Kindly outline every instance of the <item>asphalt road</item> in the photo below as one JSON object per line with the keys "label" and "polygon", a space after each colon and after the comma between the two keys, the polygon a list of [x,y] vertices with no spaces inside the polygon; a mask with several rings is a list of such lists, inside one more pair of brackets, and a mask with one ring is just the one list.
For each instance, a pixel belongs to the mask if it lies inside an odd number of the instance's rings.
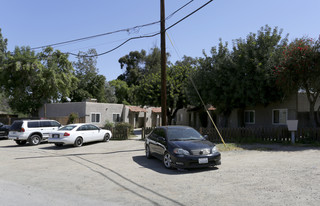
{"label": "asphalt road", "polygon": [[291,205],[319,205],[320,199],[320,152],[319,148],[277,146],[271,150],[252,147],[248,150],[222,152],[222,165],[215,168],[187,170],[189,171],[169,170],[165,169],[161,162],[155,159],[147,160],[144,155],[144,142],[136,140],[116,141],[88,144],[78,148],[67,146],[60,148],[45,143],[37,146],[17,146],[12,140],[0,140],[0,205],[6,206],[27,205],[34,206],[69,205],[168,205]]}

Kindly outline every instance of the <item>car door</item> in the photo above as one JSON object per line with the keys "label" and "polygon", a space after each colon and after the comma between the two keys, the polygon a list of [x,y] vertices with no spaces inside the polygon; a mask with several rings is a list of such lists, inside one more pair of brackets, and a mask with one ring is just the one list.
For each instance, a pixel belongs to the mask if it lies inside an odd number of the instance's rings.
{"label": "car door", "polygon": [[151,139],[152,137],[151,147],[150,145],[150,150],[152,150],[153,154],[154,155],[160,158],[162,158],[163,155],[166,147],[165,132],[166,131],[162,128],[156,128],[153,133]]}
{"label": "car door", "polygon": [[82,137],[84,142],[86,142],[90,141],[91,135],[92,137],[91,132],[88,126],[89,125],[83,125],[79,127],[77,131],[78,135],[77,133],[77,136],[81,136]]}
{"label": "car door", "polygon": [[88,129],[89,128],[91,132],[90,141],[98,141],[103,139],[103,134],[100,133],[100,128],[96,127],[98,126],[92,125],[88,125]]}

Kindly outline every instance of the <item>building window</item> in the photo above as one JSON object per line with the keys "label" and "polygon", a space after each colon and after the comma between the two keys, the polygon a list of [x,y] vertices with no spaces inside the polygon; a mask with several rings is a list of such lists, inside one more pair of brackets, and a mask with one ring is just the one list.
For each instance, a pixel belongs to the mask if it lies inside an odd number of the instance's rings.
{"label": "building window", "polygon": [[276,124],[286,124],[287,118],[287,109],[274,109],[273,112],[272,117],[273,115],[273,122],[271,123]]}
{"label": "building window", "polygon": [[91,122],[94,123],[100,123],[101,115],[100,113],[91,113]]}
{"label": "building window", "polygon": [[121,118],[120,120],[120,114],[113,114],[113,122],[120,122]]}
{"label": "building window", "polygon": [[244,120],[245,124],[255,124],[255,111],[253,110],[247,110],[245,111],[244,112]]}

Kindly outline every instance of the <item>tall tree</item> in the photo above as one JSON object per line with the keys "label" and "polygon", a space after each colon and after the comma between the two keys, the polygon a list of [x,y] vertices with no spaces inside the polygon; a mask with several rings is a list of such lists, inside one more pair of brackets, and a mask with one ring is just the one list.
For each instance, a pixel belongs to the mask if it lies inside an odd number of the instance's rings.
{"label": "tall tree", "polygon": [[126,82],[129,87],[133,85],[138,85],[138,83],[143,73],[145,59],[146,55],[146,51],[144,50],[139,51],[133,51],[126,55],[120,58],[119,61],[122,70],[125,66],[125,72],[117,78],[119,79],[117,80],[121,80]]}
{"label": "tall tree", "polygon": [[[168,119],[168,124],[172,124],[172,120],[175,116],[178,110],[188,105],[186,93],[187,85],[189,81],[189,76],[193,68],[189,67],[177,66],[172,65],[172,66],[167,68],[167,111],[166,111]],[[140,84],[138,88],[137,96],[137,100],[139,104],[144,105],[161,106],[161,75],[159,71],[155,73],[150,73],[144,77]]]}
{"label": "tall tree", "polygon": [[225,121],[221,122],[221,126],[227,126],[228,118],[234,108],[244,109],[247,106],[253,106],[258,104],[262,104],[266,105],[271,102],[278,100],[282,97],[282,92],[275,86],[275,79],[272,74],[274,66],[279,63],[281,50],[287,41],[287,38],[282,38],[282,32],[276,28],[272,29],[268,26],[260,28],[257,34],[250,33],[245,40],[240,38],[234,41],[233,51],[229,52],[227,44],[220,43],[218,49],[213,46],[210,57],[205,54],[205,58],[199,58],[200,67],[195,76],[200,92],[206,101],[206,102],[215,106],[225,117]]}
{"label": "tall tree", "polygon": [[53,49],[49,47],[37,55],[27,47],[16,47],[14,53],[9,55],[1,72],[1,81],[5,93],[9,98],[9,105],[15,111],[34,116],[38,116],[38,109],[45,103],[59,101],[64,98],[69,96],[70,92],[73,88],[73,86],[77,80],[74,76],[72,64],[68,60],[68,56],[58,51],[53,51]]}
{"label": "tall tree", "polygon": [[99,102],[106,102],[105,89],[106,80],[105,76],[98,74],[99,70],[96,66],[97,62],[97,56],[95,56],[97,53],[95,49],[89,49],[88,52],[79,52],[77,62],[74,62],[73,65],[76,69],[75,74],[79,81],[78,86],[77,84],[77,89],[73,91],[71,97],[71,101],[77,102],[82,101],[89,98],[95,98]]}
{"label": "tall tree", "polygon": [[288,93],[297,92],[298,90],[302,90],[306,93],[309,103],[309,118],[311,122],[311,126],[316,127],[315,112],[315,102],[319,99],[320,93],[320,39],[314,40],[310,38],[305,37],[303,38],[297,39],[292,42],[286,47],[284,48],[282,61],[277,68],[275,66],[275,73],[278,78],[277,83]]}

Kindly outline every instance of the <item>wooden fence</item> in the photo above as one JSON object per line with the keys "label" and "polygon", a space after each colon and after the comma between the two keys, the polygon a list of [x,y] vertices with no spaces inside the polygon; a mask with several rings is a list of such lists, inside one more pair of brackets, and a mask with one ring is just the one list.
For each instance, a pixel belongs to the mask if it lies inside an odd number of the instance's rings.
{"label": "wooden fence", "polygon": [[[291,143],[291,134],[286,127],[270,128],[264,127],[259,128],[219,128],[220,133],[226,143],[262,143],[260,142],[269,143]],[[295,132],[295,143],[311,143],[320,142],[320,128],[299,128],[297,132]],[[218,143],[222,142],[220,137],[217,132],[214,128],[200,128],[199,131],[202,135],[208,135],[208,139],[213,142]],[[142,139],[145,139],[145,136],[149,134],[154,128],[142,128]]]}
{"label": "wooden fence", "polygon": [[[264,128],[219,128],[220,133],[223,138],[225,142],[248,143],[270,142],[271,143],[291,143],[291,132],[289,132],[287,128],[283,127],[275,128]],[[299,128],[297,132],[295,132],[295,143],[309,143],[320,142],[320,128]],[[203,135],[208,135],[208,139],[213,142],[222,142],[217,132],[214,128],[200,128],[200,133]]]}
{"label": "wooden fence", "polygon": [[112,139],[115,140],[127,140],[129,138],[130,132],[129,128],[125,128],[119,129],[113,128],[109,130],[112,132]]}

